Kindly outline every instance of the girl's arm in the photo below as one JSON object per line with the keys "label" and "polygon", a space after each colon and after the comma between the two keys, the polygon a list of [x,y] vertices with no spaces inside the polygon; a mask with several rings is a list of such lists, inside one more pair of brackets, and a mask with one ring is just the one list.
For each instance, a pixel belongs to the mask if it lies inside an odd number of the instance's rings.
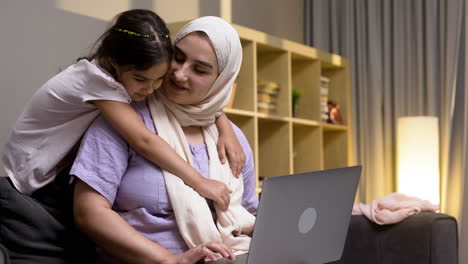
{"label": "girl's arm", "polygon": [[193,188],[202,196],[212,200],[218,204],[224,211],[228,208],[230,201],[230,196],[231,190],[223,183],[219,181],[204,178],[192,167],[185,161],[160,137],[149,130],[138,115],[130,105],[122,102],[102,100],[103,101],[93,101],[104,117],[137,152],[150,161],[156,164],[162,168],[181,178],[185,183]]}
{"label": "girl's arm", "polygon": [[233,173],[238,178],[245,164],[246,157],[242,147],[237,137],[227,116],[224,113],[216,119],[216,124],[219,131],[219,137],[217,145],[219,157],[223,165],[226,160],[226,156],[228,157],[230,166]]}
{"label": "girl's arm", "polygon": [[128,263],[153,263],[176,264],[194,263],[206,256],[212,260],[218,260],[213,252],[218,252],[224,257],[232,258],[232,252],[223,243],[210,242],[204,247],[199,246],[188,251],[182,254],[175,255],[147,238],[138,232],[125,221],[114,211],[112,210],[112,206],[107,199],[81,180],[75,182],[74,203],[74,212],[75,222],[78,228],[88,235],[96,244],[110,254]]}

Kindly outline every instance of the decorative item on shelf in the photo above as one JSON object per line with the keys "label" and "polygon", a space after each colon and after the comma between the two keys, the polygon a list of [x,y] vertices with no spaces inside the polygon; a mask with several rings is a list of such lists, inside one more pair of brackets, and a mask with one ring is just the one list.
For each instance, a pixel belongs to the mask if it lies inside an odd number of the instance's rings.
{"label": "decorative item on shelf", "polygon": [[292,91],[292,116],[295,117],[297,113],[297,111],[299,100],[301,96],[301,92],[300,92],[296,89],[293,88]]}
{"label": "decorative item on shelf", "polygon": [[321,116],[321,120],[324,122],[328,122],[329,118],[328,100],[329,88],[330,79],[326,77],[322,76],[320,76],[320,102]]}
{"label": "decorative item on shelf", "polygon": [[278,83],[270,81],[264,80],[257,80],[257,108],[258,112],[268,114],[272,114],[276,113],[277,107],[277,101],[280,90]]}
{"label": "decorative item on shelf", "polygon": [[333,101],[328,100],[330,101],[327,102],[328,112],[328,116],[327,123],[329,123],[341,125],[343,124],[343,120],[342,116],[340,112],[340,105]]}
{"label": "decorative item on shelf", "polygon": [[232,90],[230,99],[227,105],[225,106],[228,108],[233,108],[234,102],[237,86],[237,82],[234,82],[232,86]]}
{"label": "decorative item on shelf", "polygon": [[438,118],[433,116],[409,116],[398,118],[397,125],[397,164],[398,168],[397,187],[398,192],[423,199],[428,200],[434,204],[439,205],[440,201],[439,184],[439,133]]}

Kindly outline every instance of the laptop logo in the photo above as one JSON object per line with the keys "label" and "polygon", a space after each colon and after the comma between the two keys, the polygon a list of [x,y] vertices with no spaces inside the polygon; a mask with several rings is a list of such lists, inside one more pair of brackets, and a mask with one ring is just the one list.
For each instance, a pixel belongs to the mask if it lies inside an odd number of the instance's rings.
{"label": "laptop logo", "polygon": [[315,208],[306,208],[308,209],[304,210],[299,219],[298,226],[299,231],[301,234],[305,234],[309,232],[314,226],[317,218],[317,213]]}

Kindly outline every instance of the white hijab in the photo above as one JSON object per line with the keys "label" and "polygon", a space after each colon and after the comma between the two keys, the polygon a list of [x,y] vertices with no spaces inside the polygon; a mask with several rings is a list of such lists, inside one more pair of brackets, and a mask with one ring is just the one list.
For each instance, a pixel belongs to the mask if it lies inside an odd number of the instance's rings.
{"label": "white hijab", "polygon": [[239,254],[247,252],[251,241],[248,235],[252,233],[255,217],[242,207],[243,183],[242,176],[237,179],[233,176],[228,163],[224,165],[220,162],[216,146],[219,134],[215,123],[215,117],[221,114],[224,107],[228,102],[232,85],[239,72],[242,58],[242,49],[238,34],[234,28],[225,21],[217,17],[204,17],[194,20],[188,24],[176,35],[175,44],[185,36],[195,31],[201,31],[206,33],[211,41],[216,53],[220,74],[204,98],[196,105],[178,105],[167,99],[163,94],[158,92],[149,98],[149,107],[158,133],[180,156],[193,165],[191,154],[182,126],[201,126],[209,157],[210,178],[224,182],[232,190],[230,206],[226,212],[222,212],[215,203],[217,219],[215,224],[206,200],[175,175],[163,170],[167,189],[176,218],[180,232],[186,243],[191,248],[212,241],[221,241]]}
{"label": "white hijab", "polygon": [[215,50],[220,74],[216,81],[200,103],[193,105],[181,105],[173,103],[163,96],[160,97],[166,107],[174,113],[182,126],[206,126],[214,123],[216,118],[220,115],[223,109],[227,104],[231,94],[232,86],[240,70],[242,59],[242,48],[239,37],[236,30],[228,23],[219,17],[207,16],[192,21],[186,25],[179,32],[174,40],[174,44],[181,40],[185,36],[195,31],[201,31],[207,34]]}

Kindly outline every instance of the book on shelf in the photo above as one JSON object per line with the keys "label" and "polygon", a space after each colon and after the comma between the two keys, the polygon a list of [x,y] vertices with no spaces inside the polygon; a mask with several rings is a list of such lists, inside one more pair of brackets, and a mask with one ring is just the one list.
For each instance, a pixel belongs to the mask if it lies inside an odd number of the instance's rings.
{"label": "book on shelf", "polygon": [[280,91],[280,87],[278,83],[272,81],[262,80],[257,80],[257,108],[258,112],[268,114],[272,114],[276,113],[277,107],[278,96]]}
{"label": "book on shelf", "polygon": [[268,94],[264,93],[258,93],[257,96],[257,100],[258,102],[273,103],[277,104],[278,97],[275,95]]}
{"label": "book on shelf", "polygon": [[322,122],[328,122],[329,118],[329,110],[328,103],[329,87],[330,79],[326,77],[322,76],[320,78],[320,104],[321,118]]}
{"label": "book on shelf", "polygon": [[321,120],[324,122],[328,122],[329,118],[329,116],[328,103],[323,101],[321,101],[321,106],[320,104],[321,112]]}
{"label": "book on shelf", "polygon": [[330,83],[330,78],[326,77],[322,75],[321,77],[320,75],[320,82],[323,83]]}
{"label": "book on shelf", "polygon": [[328,96],[328,89],[330,88],[323,86],[321,86],[320,89],[320,95],[323,96]]}
{"label": "book on shelf", "polygon": [[264,93],[262,94],[278,95],[280,90],[280,87],[278,83],[272,81],[262,80],[258,80],[257,83],[257,92],[260,94]]}
{"label": "book on shelf", "polygon": [[276,103],[258,102],[257,101],[257,106],[258,112],[268,114],[272,114],[276,113],[277,107]]}

